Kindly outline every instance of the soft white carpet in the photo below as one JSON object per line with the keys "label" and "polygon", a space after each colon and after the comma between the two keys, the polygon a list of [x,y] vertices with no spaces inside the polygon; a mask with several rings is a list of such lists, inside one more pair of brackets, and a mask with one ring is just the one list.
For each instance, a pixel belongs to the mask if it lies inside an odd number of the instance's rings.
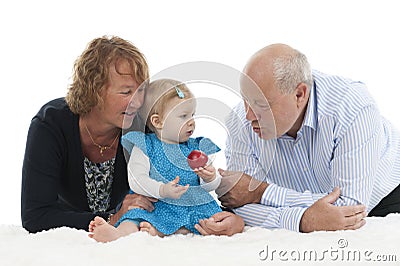
{"label": "soft white carpet", "polygon": [[0,225],[0,266],[29,265],[41,265],[45,266],[62,265],[93,265],[97,266],[130,265],[270,265],[400,265],[400,214],[393,215],[383,218],[367,218],[367,224],[361,229],[354,231],[318,232],[307,234],[297,233],[285,230],[269,230],[258,228],[246,227],[245,232],[231,237],[226,237],[187,235],[175,235],[163,238],[152,237],[145,233],[138,233],[107,244],[98,243],[87,237],[87,232],[64,227],[35,234],[30,234],[20,227],[13,225]]}

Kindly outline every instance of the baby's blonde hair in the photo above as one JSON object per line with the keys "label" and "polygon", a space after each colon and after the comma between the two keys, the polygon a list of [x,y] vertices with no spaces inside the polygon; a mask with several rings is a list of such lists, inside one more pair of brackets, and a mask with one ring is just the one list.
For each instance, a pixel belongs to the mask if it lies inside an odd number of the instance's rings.
{"label": "baby's blonde hair", "polygon": [[[194,97],[194,96],[187,86],[183,83],[179,81],[171,79],[161,79],[151,82],[148,86],[144,103],[140,111],[140,116],[145,120],[147,127],[155,133],[155,129],[150,120],[150,117],[154,114],[162,115],[165,111],[168,104],[172,99],[176,98],[189,99]],[[182,92],[185,98],[179,96],[176,88]]]}

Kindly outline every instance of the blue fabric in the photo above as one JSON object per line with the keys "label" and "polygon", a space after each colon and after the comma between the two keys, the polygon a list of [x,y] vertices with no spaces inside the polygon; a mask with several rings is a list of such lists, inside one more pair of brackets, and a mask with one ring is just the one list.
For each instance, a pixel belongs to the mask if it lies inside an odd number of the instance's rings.
{"label": "blue fabric", "polygon": [[130,210],[119,220],[115,226],[117,226],[122,222],[128,220],[148,221],[159,231],[167,235],[172,234],[182,227],[184,227],[197,234],[200,233],[193,227],[201,219],[205,219],[222,210],[210,194],[201,187],[199,178],[188,165],[187,161],[187,157],[192,150],[200,150],[209,155],[220,151],[219,147],[206,137],[191,138],[186,142],[178,144],[168,144],[160,141],[154,133],[149,134],[145,134],[141,132],[130,132],[122,137],[122,144],[130,154],[133,146],[138,146],[150,160],[150,177],[158,181],[165,183],[172,181],[176,176],[180,177],[179,185],[183,185],[190,184],[189,188],[187,192],[183,194],[181,198],[176,200],[172,199],[160,199],[154,205],[155,209],[152,213],[141,209],[134,209]]}

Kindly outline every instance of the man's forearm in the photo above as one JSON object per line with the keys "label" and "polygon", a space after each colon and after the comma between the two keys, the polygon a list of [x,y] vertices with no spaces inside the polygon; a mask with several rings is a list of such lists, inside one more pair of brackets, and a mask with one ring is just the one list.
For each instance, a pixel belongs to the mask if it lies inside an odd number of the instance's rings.
{"label": "man's forearm", "polygon": [[234,212],[242,217],[246,225],[253,226],[257,226],[269,229],[273,229],[282,228],[287,229],[293,231],[299,231],[299,226],[301,218],[303,214],[306,209],[299,207],[289,208],[291,207],[283,208],[278,208],[267,206],[260,204],[248,204],[244,206],[233,210]]}

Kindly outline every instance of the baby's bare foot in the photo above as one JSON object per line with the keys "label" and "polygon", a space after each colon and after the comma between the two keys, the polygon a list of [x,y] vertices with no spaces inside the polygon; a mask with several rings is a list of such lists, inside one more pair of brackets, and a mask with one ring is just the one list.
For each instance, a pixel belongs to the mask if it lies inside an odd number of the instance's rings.
{"label": "baby's bare foot", "polygon": [[90,231],[89,237],[94,239],[99,242],[107,242],[112,241],[117,239],[121,236],[120,235],[117,229],[113,226],[107,223],[103,218],[97,216],[90,222],[89,227],[89,233]]}
{"label": "baby's bare foot", "polygon": [[149,234],[153,236],[157,236],[164,237],[165,235],[157,230],[153,225],[148,222],[145,221],[140,223],[140,231],[144,232],[148,232]]}
{"label": "baby's bare foot", "polygon": [[191,231],[184,227],[181,227],[181,228],[177,230],[174,234],[181,234],[185,235],[191,233]]}

